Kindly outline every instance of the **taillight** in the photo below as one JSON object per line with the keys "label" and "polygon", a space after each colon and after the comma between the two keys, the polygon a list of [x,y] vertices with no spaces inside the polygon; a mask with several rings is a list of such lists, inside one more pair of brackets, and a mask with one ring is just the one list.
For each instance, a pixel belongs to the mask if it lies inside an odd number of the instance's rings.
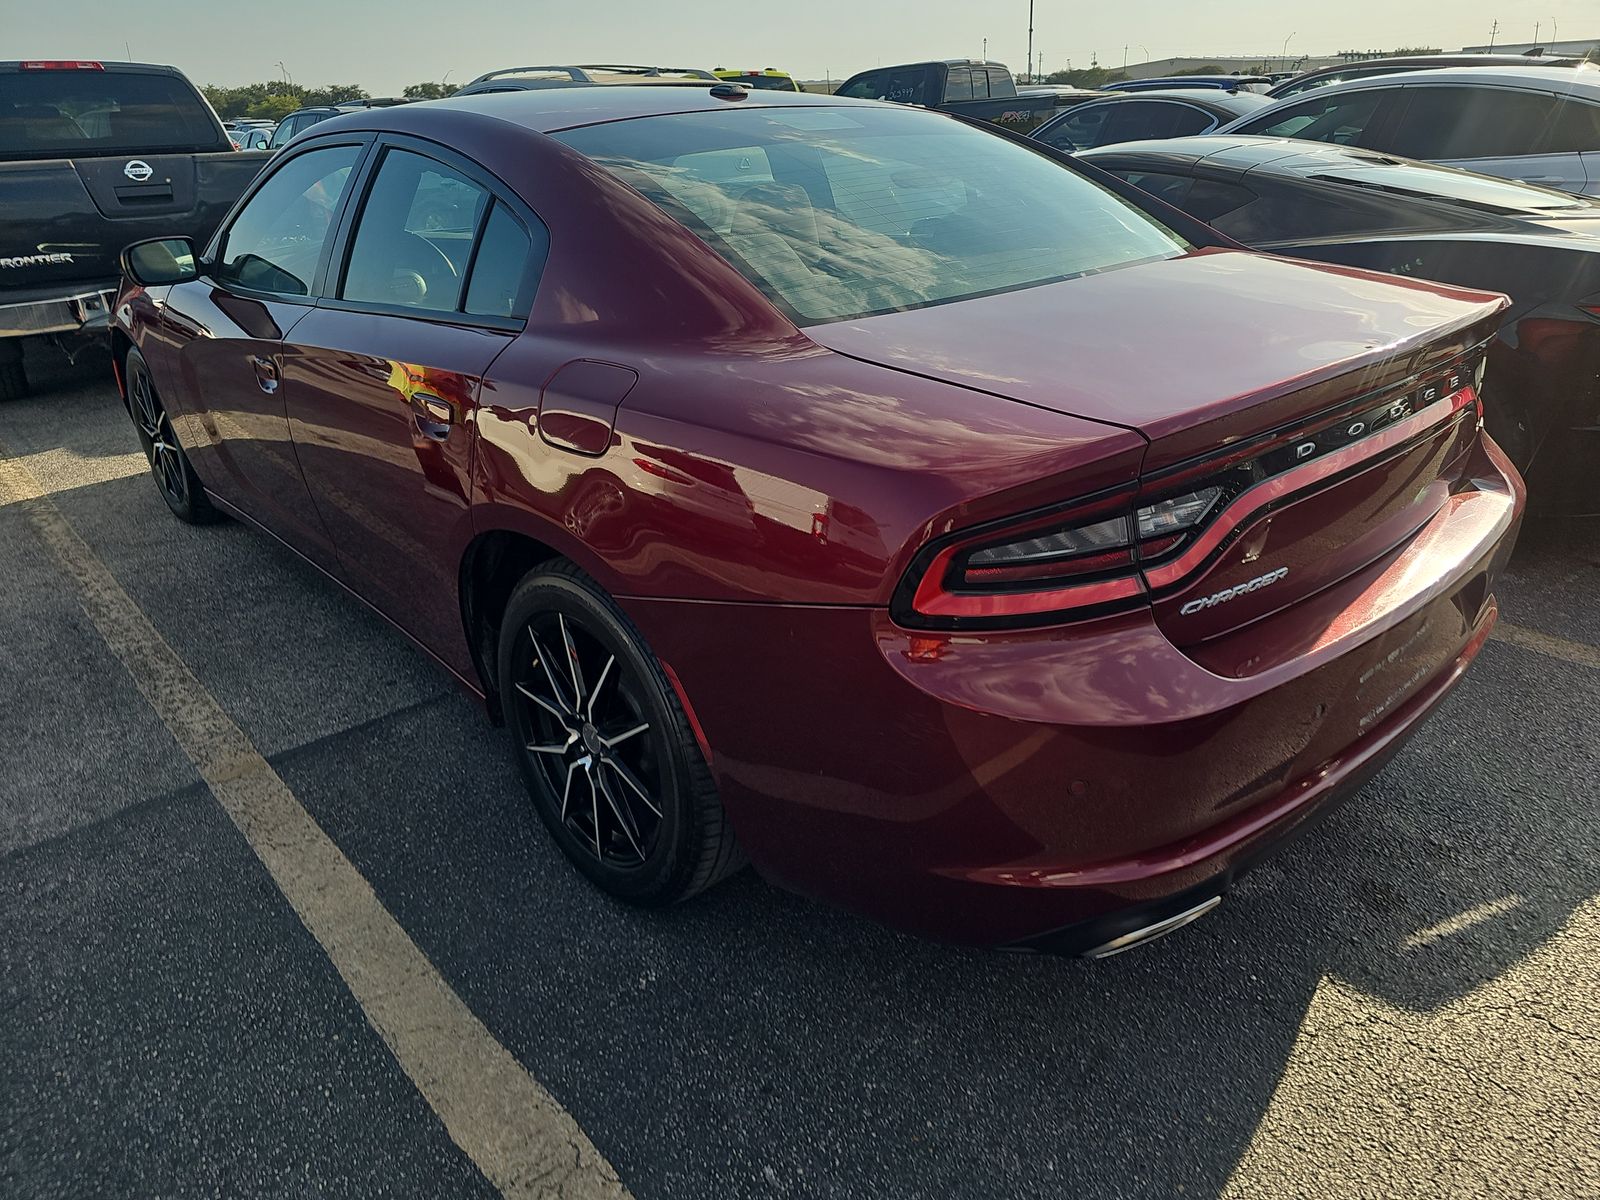
{"label": "taillight", "polygon": [[[1002,627],[1097,615],[1142,601],[1146,590],[1138,571],[1140,559],[1172,550],[1208,516],[1222,494],[1220,488],[1210,487],[1133,509],[1131,494],[1078,509],[1078,517],[1033,518],[962,534],[924,550],[896,599],[896,618],[906,626],[943,628]],[[1119,511],[1100,515],[1113,504]]]}
{"label": "taillight", "polygon": [[103,64],[97,61],[77,60],[33,60],[19,62],[19,70],[104,70]]}
{"label": "taillight", "polygon": [[1226,455],[1192,462],[1132,488],[1088,499],[1078,504],[960,531],[924,546],[898,587],[890,607],[893,618],[904,627],[951,630],[1035,626],[1102,615],[1146,603],[1152,588],[1163,595],[1200,570],[1248,525],[1278,506],[1427,435],[1468,408],[1481,420],[1480,390],[1486,361],[1480,351],[1402,391],[1386,389],[1298,427],[1265,435],[1247,448],[1230,447]]}

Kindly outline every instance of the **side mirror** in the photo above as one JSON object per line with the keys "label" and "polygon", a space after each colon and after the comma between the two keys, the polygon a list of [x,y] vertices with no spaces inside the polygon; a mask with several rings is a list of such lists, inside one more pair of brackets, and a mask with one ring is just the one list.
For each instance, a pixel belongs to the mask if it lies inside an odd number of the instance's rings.
{"label": "side mirror", "polygon": [[199,267],[193,243],[187,238],[146,239],[127,246],[121,255],[122,272],[140,286],[149,287],[188,282],[199,277]]}

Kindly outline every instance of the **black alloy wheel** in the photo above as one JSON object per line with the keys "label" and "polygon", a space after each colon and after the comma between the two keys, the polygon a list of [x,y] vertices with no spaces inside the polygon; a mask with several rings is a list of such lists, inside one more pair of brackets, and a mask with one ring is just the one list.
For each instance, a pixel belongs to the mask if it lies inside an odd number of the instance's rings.
{"label": "black alloy wheel", "polygon": [[221,515],[210,502],[179,441],[153,382],[146,362],[137,350],[131,350],[125,366],[128,394],[128,406],[159,492],[174,515],[190,524],[207,524],[218,520]]}
{"label": "black alloy wheel", "polygon": [[539,814],[565,853],[593,882],[620,899],[649,906],[674,903],[710,886],[743,863],[702,754],[669,682],[630,620],[593,581],[568,563],[537,569],[522,581],[509,600],[502,629],[499,664],[502,706],[524,776]]}

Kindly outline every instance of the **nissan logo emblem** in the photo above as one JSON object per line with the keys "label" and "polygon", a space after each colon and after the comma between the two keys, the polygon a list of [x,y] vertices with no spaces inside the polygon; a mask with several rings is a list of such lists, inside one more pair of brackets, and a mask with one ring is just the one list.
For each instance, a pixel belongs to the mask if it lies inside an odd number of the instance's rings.
{"label": "nissan logo emblem", "polygon": [[137,182],[143,182],[149,179],[154,173],[152,167],[147,163],[141,160],[131,160],[123,167],[123,172],[128,178]]}

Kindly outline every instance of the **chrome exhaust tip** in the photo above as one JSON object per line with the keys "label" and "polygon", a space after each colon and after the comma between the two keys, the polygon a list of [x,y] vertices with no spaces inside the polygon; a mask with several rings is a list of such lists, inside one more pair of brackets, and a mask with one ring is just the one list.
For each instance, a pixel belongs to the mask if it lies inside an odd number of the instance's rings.
{"label": "chrome exhaust tip", "polygon": [[1089,959],[1104,959],[1130,950],[1171,933],[1192,923],[1222,904],[1222,896],[1218,894],[1210,897],[1198,904],[1179,913],[1131,931],[1082,952],[1082,956]]}

